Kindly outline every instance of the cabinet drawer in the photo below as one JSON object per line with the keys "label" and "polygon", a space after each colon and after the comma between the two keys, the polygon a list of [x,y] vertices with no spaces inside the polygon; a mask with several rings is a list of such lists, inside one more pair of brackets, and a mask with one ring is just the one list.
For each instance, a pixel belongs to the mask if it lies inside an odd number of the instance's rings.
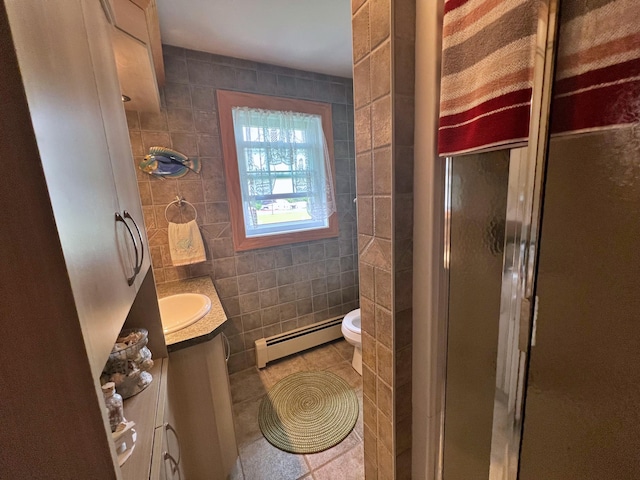
{"label": "cabinet drawer", "polygon": [[168,360],[165,358],[163,368],[163,380],[160,385],[158,399],[158,404],[155,417],[154,441],[152,455],[152,459],[150,475],[150,480],[163,480],[184,479],[183,466],[180,447],[179,434],[176,429],[173,415],[170,406],[168,394],[168,385],[169,379],[167,370]]}
{"label": "cabinet drawer", "polygon": [[180,445],[178,435],[174,427],[169,422],[164,425],[160,426],[155,429],[150,478],[152,480],[179,480],[185,478],[183,470]]}

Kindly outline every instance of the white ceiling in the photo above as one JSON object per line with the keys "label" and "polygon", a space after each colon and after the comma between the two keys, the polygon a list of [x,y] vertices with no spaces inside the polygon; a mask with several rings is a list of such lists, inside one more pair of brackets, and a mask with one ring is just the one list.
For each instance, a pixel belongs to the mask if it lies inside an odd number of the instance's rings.
{"label": "white ceiling", "polygon": [[351,0],[157,0],[162,40],[165,44],[309,71],[352,78]]}

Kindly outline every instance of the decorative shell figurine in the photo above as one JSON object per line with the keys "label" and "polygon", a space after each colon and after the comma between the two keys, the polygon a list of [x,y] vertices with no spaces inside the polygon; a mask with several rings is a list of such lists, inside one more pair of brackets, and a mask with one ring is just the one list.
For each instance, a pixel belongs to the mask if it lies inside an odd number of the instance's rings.
{"label": "decorative shell figurine", "polygon": [[148,386],[152,380],[152,376],[149,372],[153,365],[150,351],[146,346],[148,339],[148,331],[142,328],[122,331],[114,346],[104,369],[101,379],[103,384],[107,382],[114,382],[116,389],[124,400],[138,393]]}

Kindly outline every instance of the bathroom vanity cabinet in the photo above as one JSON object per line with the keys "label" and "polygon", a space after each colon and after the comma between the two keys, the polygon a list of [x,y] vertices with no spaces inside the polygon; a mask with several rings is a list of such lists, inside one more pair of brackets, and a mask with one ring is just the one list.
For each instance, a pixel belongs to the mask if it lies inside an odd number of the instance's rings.
{"label": "bathroom vanity cabinet", "polygon": [[226,480],[231,472],[238,456],[233,418],[232,404],[226,362],[225,349],[222,334],[218,334],[211,340],[170,353],[169,373],[171,380],[169,387],[169,399],[175,399],[172,407],[175,417],[175,424],[181,434],[181,444],[186,478],[206,478],[212,480]]}
{"label": "bathroom vanity cabinet", "polygon": [[186,478],[200,479],[223,480],[231,473],[238,456],[233,418],[231,394],[226,362],[230,353],[228,342],[224,340],[223,328],[228,320],[210,276],[205,276],[160,284],[156,287],[159,298],[182,293],[198,293],[208,296],[211,301],[211,308],[205,316],[192,325],[166,336],[167,348],[169,352],[169,375],[168,394],[176,428],[180,435],[181,453]]}

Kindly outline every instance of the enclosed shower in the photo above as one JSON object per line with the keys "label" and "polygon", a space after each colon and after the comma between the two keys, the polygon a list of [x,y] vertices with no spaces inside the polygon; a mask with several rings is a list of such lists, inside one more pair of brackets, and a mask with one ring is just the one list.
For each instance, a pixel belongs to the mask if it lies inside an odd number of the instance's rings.
{"label": "enclosed shower", "polygon": [[[467,39],[450,25],[467,30],[465,2],[445,3],[443,89],[441,104],[441,140],[445,140],[445,224],[445,282],[448,293],[443,338],[446,361],[441,381],[444,412],[442,420],[439,476],[446,480],[570,480],[634,479],[640,477],[640,408],[640,301],[636,281],[640,265],[640,5],[631,0],[513,2],[536,9],[534,32],[512,22],[515,8],[493,11],[492,24],[474,29]],[[465,70],[476,71],[492,55],[508,55],[505,49],[534,36],[531,64],[531,90],[503,82],[504,91],[522,89],[522,101],[506,95],[489,101],[484,97],[464,113],[447,90]],[[465,68],[449,59],[482,32],[498,32],[500,21],[521,33]],[[501,138],[502,130],[474,137],[481,129],[499,128],[505,109],[517,110],[526,104],[528,134],[524,138],[515,126]],[[514,111],[510,122],[520,121]],[[448,25],[447,14],[456,21]]]}

